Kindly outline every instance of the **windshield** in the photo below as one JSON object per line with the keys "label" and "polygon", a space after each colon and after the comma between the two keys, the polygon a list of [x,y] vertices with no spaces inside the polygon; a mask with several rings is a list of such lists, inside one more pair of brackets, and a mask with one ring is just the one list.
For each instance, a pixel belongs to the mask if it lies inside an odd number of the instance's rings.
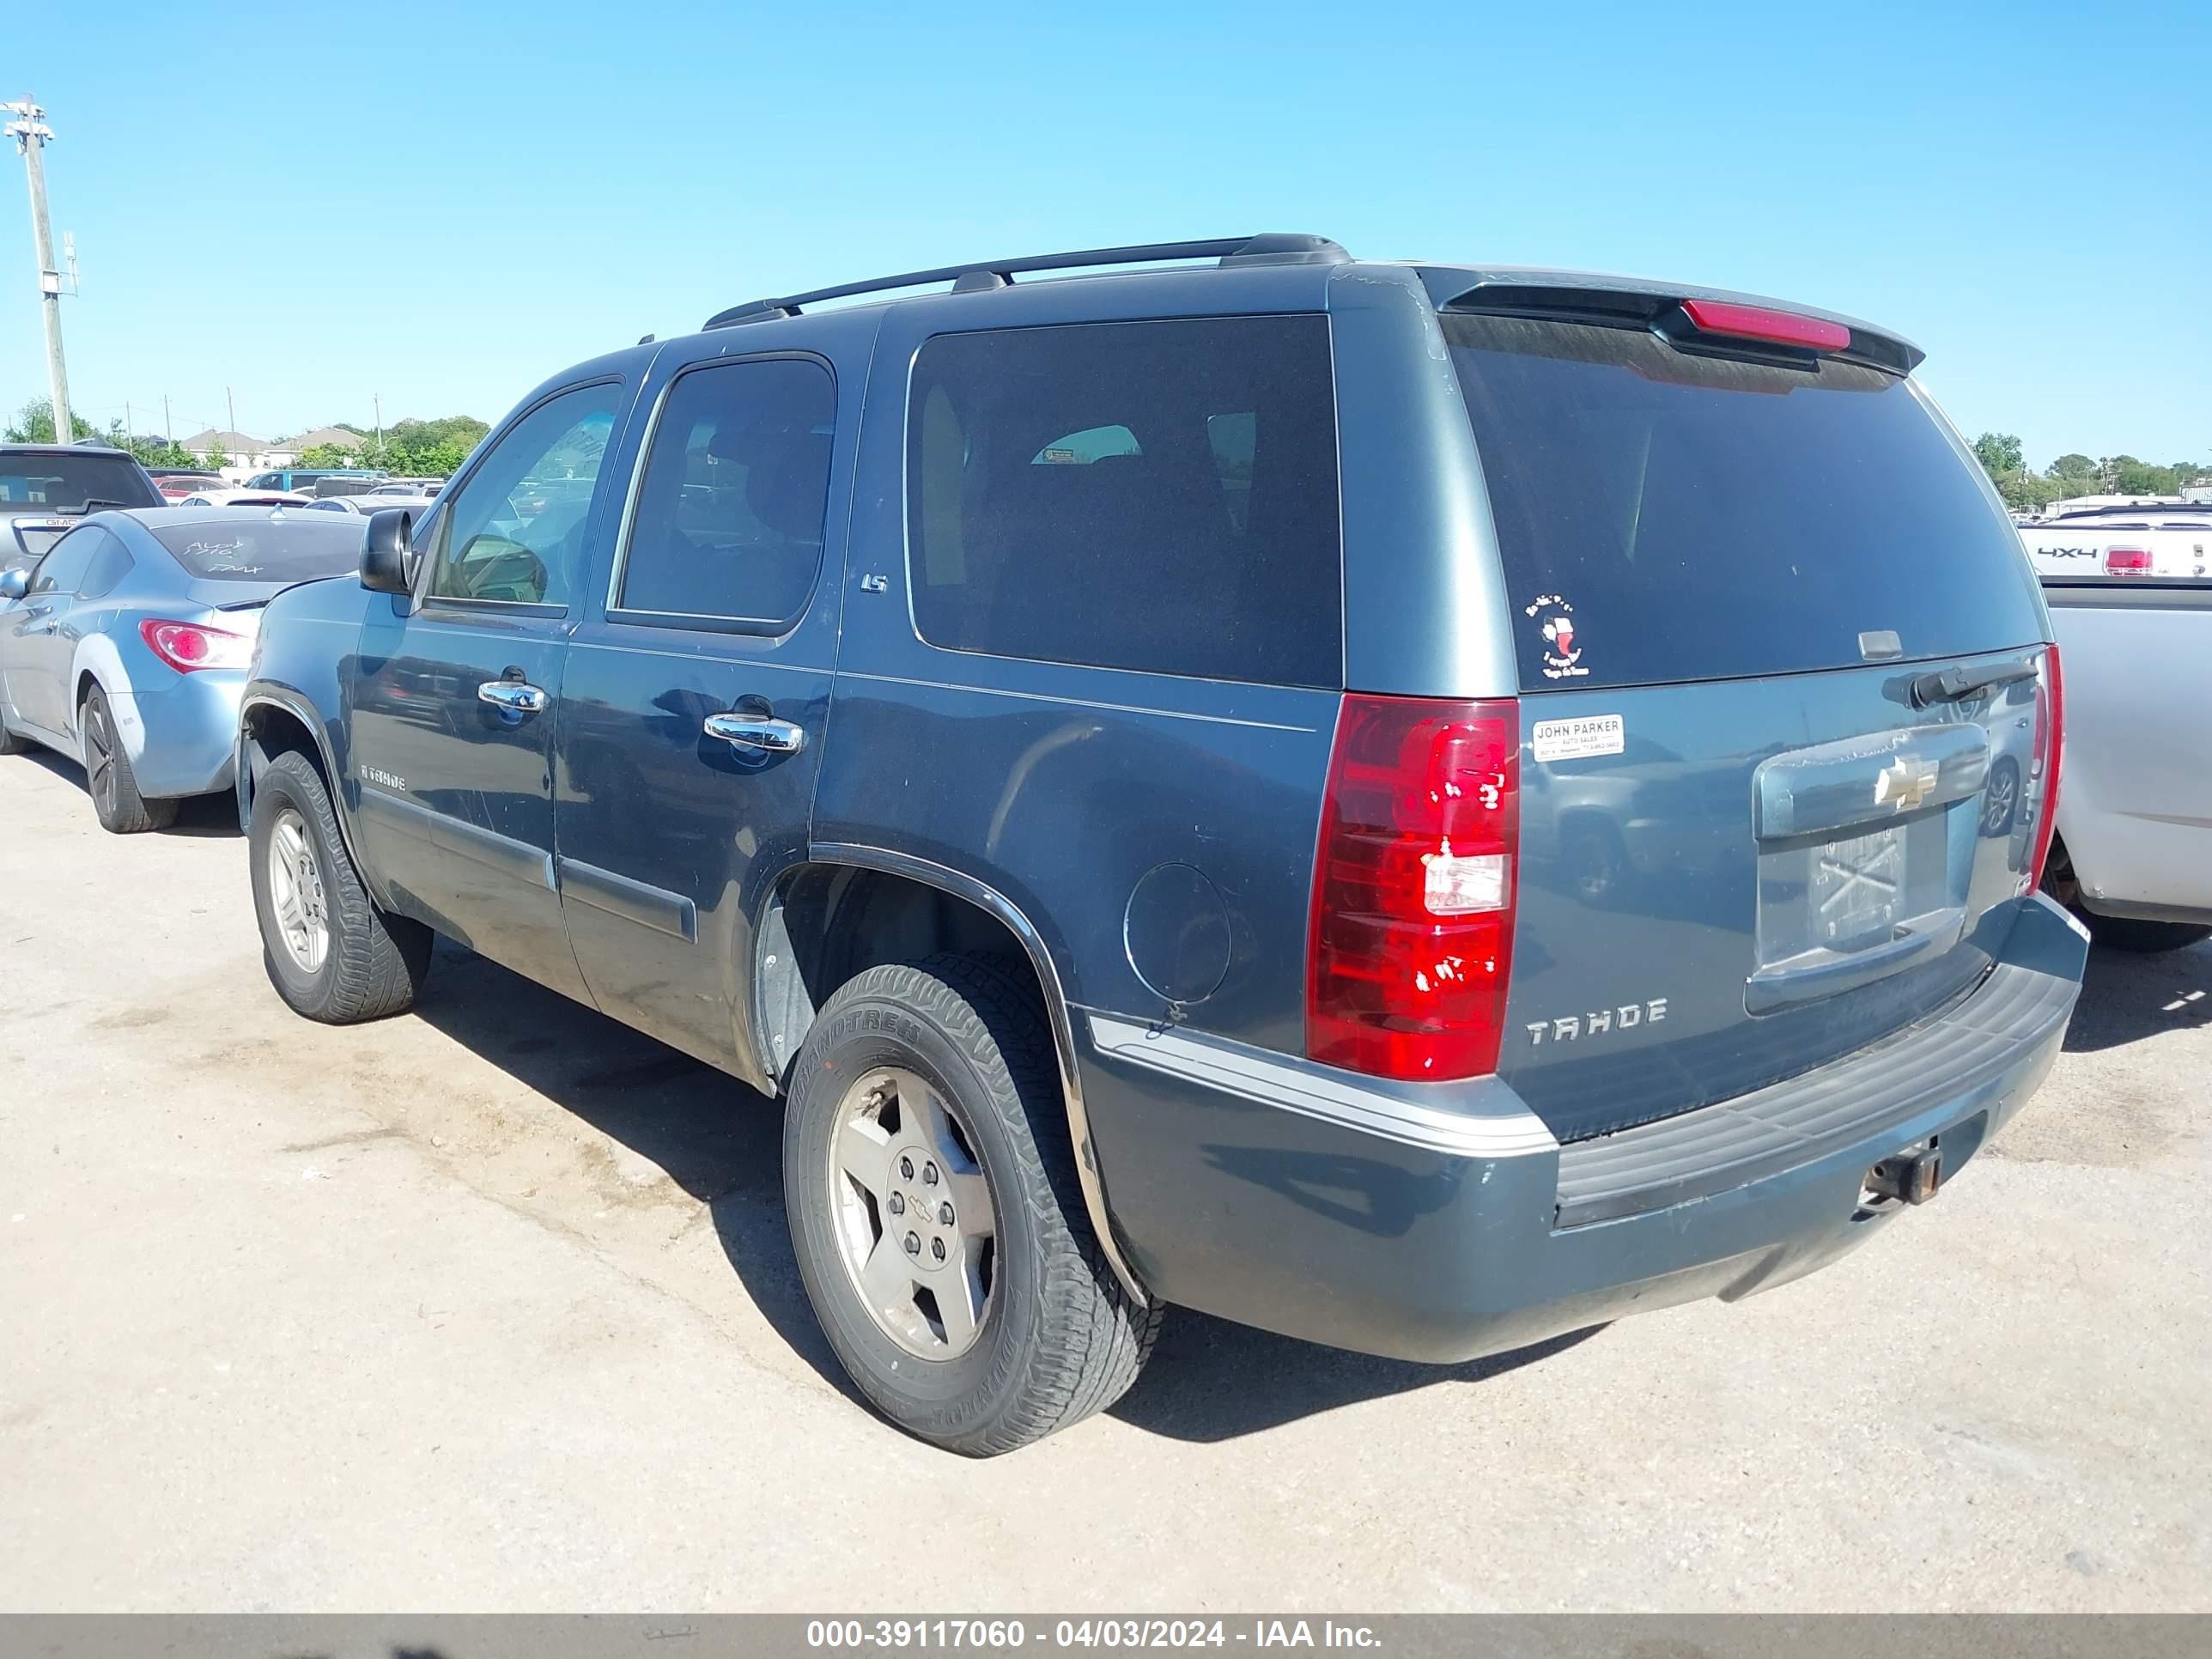
{"label": "windshield", "polygon": [[2017,532],[1975,477],[1973,463],[1905,379],[1827,358],[1804,368],[1687,354],[1644,330],[1451,313],[1442,323],[1473,422],[1503,556],[1524,690],[1576,689],[1753,676],[1988,651],[2039,641],[2044,624]]}
{"label": "windshield", "polygon": [[318,515],[149,526],[153,534],[194,579],[262,584],[286,584],[349,574],[359,567],[363,533],[356,519]]}
{"label": "windshield", "polygon": [[77,514],[85,511],[88,501],[122,507],[161,506],[161,498],[135,461],[120,455],[33,453],[0,454],[0,512]]}

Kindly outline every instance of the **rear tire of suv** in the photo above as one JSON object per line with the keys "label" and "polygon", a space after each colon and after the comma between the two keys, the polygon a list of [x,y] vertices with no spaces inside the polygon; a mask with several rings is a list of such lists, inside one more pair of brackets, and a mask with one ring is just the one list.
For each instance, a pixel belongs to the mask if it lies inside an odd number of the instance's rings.
{"label": "rear tire of suv", "polygon": [[428,972],[434,936],[419,921],[384,913],[371,900],[349,857],[322,778],[303,755],[282,754],[268,766],[253,793],[249,832],[251,880],[269,979],[286,1004],[303,1016],[330,1024],[358,1023],[398,1014],[411,1005]]}
{"label": "rear tire of suv", "polygon": [[784,1134],[784,1185],[793,1244],[805,1289],[831,1345],[852,1380],[884,1415],[916,1437],[964,1455],[989,1455],[1016,1449],[1111,1405],[1133,1383],[1158,1332],[1160,1308],[1131,1302],[1113,1274],[1087,1223],[1066,1127],[1052,1039],[1032,988],[990,960],[943,954],[917,963],[870,968],[839,988],[817,1018],[794,1062]]}
{"label": "rear tire of suv", "polygon": [[99,823],[107,831],[119,835],[136,834],[168,827],[177,817],[179,804],[175,799],[146,799],[139,791],[128,752],[116,727],[105,690],[95,684],[88,690],[80,709],[79,726],[88,784]]}

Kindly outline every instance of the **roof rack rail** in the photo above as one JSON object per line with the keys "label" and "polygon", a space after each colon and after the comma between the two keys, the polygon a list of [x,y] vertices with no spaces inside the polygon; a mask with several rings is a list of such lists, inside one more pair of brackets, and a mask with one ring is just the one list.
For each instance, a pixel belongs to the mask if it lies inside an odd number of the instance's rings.
{"label": "roof rack rail", "polygon": [[716,313],[702,325],[708,330],[798,315],[804,306],[866,294],[950,282],[955,293],[1008,287],[1017,273],[1213,258],[1224,267],[1280,264],[1338,264],[1350,257],[1335,241],[1312,234],[1272,233],[1250,236],[1075,251],[994,261],[975,262],[905,273],[749,302]]}

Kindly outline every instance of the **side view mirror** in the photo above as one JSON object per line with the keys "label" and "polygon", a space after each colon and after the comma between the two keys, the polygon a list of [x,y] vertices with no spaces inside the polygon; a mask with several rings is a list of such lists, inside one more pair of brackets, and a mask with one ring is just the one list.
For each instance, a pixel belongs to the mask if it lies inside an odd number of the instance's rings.
{"label": "side view mirror", "polygon": [[367,522],[359,574],[362,586],[369,591],[405,596],[411,592],[414,562],[411,544],[411,511],[402,508],[388,508],[373,514]]}
{"label": "side view mirror", "polygon": [[10,602],[21,599],[26,596],[31,578],[29,571],[19,567],[9,568],[0,574],[0,601]]}

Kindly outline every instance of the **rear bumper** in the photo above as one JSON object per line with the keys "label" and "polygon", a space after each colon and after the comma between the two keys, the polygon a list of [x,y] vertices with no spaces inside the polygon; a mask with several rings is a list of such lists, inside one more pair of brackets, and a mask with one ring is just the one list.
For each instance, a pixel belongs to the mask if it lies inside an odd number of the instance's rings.
{"label": "rear bumper", "polygon": [[2024,907],[2000,963],[1978,989],[1937,1015],[1844,1060],[1735,1100],[1563,1149],[1502,1082],[1393,1086],[1184,1032],[1157,1034],[1108,1016],[1091,1015],[1082,1064],[1086,1112],[1117,1234],[1138,1275],[1163,1299],[1304,1339],[1403,1358],[1447,1363],[1511,1348],[1626,1314],[1716,1295],[1729,1300],[1802,1276],[1860,1243],[1901,1212],[1897,1204],[1862,1202],[1868,1170],[1902,1148],[1934,1138],[1949,1179],[2021,1105],[2054,1062],[2078,993],[2087,938],[2061,908],[2040,898]]}
{"label": "rear bumper", "polygon": [[136,738],[125,729],[139,792],[152,799],[221,792],[231,787],[240,699],[246,678],[243,672],[203,672],[175,677],[176,684],[156,690],[136,691],[131,699],[139,730]]}

